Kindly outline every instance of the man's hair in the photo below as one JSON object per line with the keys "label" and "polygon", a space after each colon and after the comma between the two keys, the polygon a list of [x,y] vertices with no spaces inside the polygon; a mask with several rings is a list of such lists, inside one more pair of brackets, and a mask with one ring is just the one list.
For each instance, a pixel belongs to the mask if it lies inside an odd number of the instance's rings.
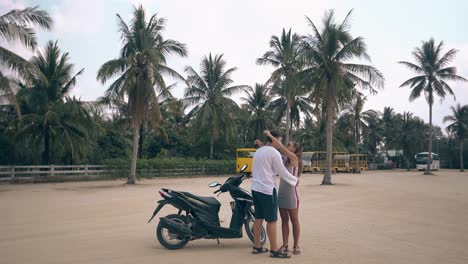
{"label": "man's hair", "polygon": [[[281,137],[281,135],[279,131],[273,131],[275,130],[271,131],[270,130],[270,134],[274,137],[276,138]],[[268,142],[272,143],[272,139],[270,137],[266,136],[265,142],[267,142],[268,144]]]}

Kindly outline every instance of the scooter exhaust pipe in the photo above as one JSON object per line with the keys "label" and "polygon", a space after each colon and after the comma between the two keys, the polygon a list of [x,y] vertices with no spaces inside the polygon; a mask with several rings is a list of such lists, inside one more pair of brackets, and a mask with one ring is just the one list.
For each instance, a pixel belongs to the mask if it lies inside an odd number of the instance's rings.
{"label": "scooter exhaust pipe", "polygon": [[168,229],[171,232],[176,233],[183,236],[192,236],[192,232],[191,231],[186,225],[173,221],[170,219],[163,217],[161,217],[160,220],[161,226]]}

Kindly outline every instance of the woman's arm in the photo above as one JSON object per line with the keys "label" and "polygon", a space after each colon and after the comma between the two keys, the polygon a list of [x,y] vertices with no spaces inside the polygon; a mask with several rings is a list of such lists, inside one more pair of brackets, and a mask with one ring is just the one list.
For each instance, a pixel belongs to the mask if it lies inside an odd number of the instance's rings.
{"label": "woman's arm", "polygon": [[282,153],[287,157],[288,157],[291,163],[294,167],[298,166],[298,159],[296,155],[292,152],[287,149],[278,139],[272,136],[269,130],[265,130],[264,132],[268,137],[272,139],[272,142],[274,146],[278,148],[281,153]]}

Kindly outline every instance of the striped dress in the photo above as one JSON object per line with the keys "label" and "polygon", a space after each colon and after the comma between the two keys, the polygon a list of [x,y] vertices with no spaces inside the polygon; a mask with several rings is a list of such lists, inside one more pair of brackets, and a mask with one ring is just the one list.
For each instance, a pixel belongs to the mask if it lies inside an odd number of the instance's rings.
{"label": "striped dress", "polygon": [[[292,186],[290,185],[282,179],[281,178],[278,193],[278,204],[279,208],[286,209],[294,209],[299,208],[299,197],[298,193],[297,188],[296,186]],[[287,166],[288,171],[293,175],[297,177],[298,173],[298,167],[293,167],[291,165]]]}

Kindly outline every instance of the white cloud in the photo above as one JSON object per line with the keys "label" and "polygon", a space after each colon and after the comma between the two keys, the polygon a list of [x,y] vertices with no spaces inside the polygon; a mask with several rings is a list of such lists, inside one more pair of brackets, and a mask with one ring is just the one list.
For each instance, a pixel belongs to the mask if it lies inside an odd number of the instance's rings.
{"label": "white cloud", "polygon": [[[412,77],[415,74],[396,62],[402,60],[413,61],[411,54],[412,49],[403,50],[399,47],[394,49],[386,48],[385,54],[379,54],[375,63],[378,68],[383,72],[387,81],[385,89],[381,91],[376,95],[369,95],[365,108],[383,111],[384,106],[390,106],[394,108],[396,112],[401,113],[405,111],[411,112],[428,122],[429,122],[429,107],[423,94],[419,99],[409,103],[410,88],[406,87],[398,88],[404,81]],[[468,103],[468,83],[458,82],[448,82],[454,92],[456,97],[456,102],[451,95],[447,95],[442,102],[438,97],[435,101],[433,107],[433,124],[445,128],[446,124],[443,123],[443,117],[452,113],[450,107],[459,103],[463,105]],[[468,44],[457,44],[445,43],[445,52],[452,48],[456,48],[459,52],[455,60],[449,65],[457,67],[457,74],[462,76],[468,79],[468,66],[466,63],[468,60]]]}
{"label": "white cloud", "polygon": [[152,11],[155,6],[155,2],[157,1],[151,0],[129,0],[128,2],[134,6],[137,7],[141,5],[145,8],[143,9],[150,11],[151,9]]}
{"label": "white cloud", "polygon": [[105,9],[105,0],[87,1],[64,0],[58,5],[52,6],[51,13],[54,23],[53,31],[59,34],[68,33],[97,33],[103,30]]}
{"label": "white cloud", "polygon": [[0,2],[0,10],[1,10],[0,14],[6,13],[12,9],[22,9],[26,7],[26,6],[23,0],[3,0],[1,1]]}
{"label": "white cloud", "polygon": [[[289,29],[291,27],[294,32],[302,33],[310,32],[304,16],[307,15],[316,20],[320,18],[326,8],[323,4],[316,2],[312,4],[307,0],[295,1],[293,5],[285,2],[261,0],[251,1],[246,0],[230,1],[205,0],[189,1],[165,0],[161,1],[158,14],[167,19],[165,37],[174,39],[187,44],[189,51],[189,57],[185,59],[170,58],[168,64],[180,72],[188,65],[197,70],[202,58],[210,52],[214,54],[223,53],[228,67],[235,67],[239,69],[231,76],[236,84],[254,85],[256,82],[261,83],[266,81],[273,68],[265,66],[257,66],[254,61],[269,49],[269,40],[272,35],[280,35],[283,28]],[[183,94],[183,87],[181,84],[174,93],[180,98]],[[240,94],[233,98],[239,102]],[[342,18],[341,12],[338,17]]]}

